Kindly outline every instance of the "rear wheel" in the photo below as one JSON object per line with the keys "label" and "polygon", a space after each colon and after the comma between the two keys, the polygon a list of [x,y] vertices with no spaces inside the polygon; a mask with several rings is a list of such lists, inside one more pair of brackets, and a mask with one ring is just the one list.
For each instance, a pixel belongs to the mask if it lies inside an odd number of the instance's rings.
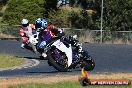
{"label": "rear wheel", "polygon": [[[59,71],[64,72],[68,70],[68,60],[66,55],[59,50],[58,49],[54,49],[56,50],[52,51],[52,53],[50,52],[48,56],[49,57],[48,60],[53,67]],[[61,55],[58,56],[60,57],[56,57],[55,51],[56,52]]]}

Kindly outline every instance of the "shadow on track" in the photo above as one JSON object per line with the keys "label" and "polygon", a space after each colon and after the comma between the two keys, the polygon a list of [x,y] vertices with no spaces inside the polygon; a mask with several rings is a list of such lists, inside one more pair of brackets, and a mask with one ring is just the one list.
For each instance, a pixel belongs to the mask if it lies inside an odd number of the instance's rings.
{"label": "shadow on track", "polygon": [[39,74],[42,73],[40,74],[45,73],[43,74],[48,73],[46,74],[51,73],[60,73],[57,71],[53,71],[45,72],[38,71],[34,72],[28,72],[26,73],[30,73],[34,74],[39,73]]}
{"label": "shadow on track", "polygon": [[17,56],[15,57],[22,58],[32,59],[41,60],[47,60],[47,58],[39,57],[23,57]]}
{"label": "shadow on track", "polygon": [[60,72],[56,70],[57,71],[50,71],[44,72],[40,71],[39,73],[39,71],[33,72],[28,72],[26,73],[38,74],[38,73],[41,74],[47,74],[52,73],[50,74],[55,73],[59,73],[57,74],[62,73],[69,73],[70,72],[71,73],[73,71],[61,72]]}

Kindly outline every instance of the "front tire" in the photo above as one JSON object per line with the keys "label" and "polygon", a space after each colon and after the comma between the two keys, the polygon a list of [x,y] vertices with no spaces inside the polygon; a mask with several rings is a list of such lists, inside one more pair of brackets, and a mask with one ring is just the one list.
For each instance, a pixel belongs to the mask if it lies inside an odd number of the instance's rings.
{"label": "front tire", "polygon": [[[59,53],[61,53],[61,57],[60,60],[64,61],[62,60],[66,60],[64,64],[63,65],[59,63],[56,59],[54,52],[51,53],[51,51],[48,56],[48,60],[53,67],[57,70],[61,72],[66,72],[68,70],[68,66],[67,61],[68,60],[65,54],[61,52]],[[58,49],[58,51],[59,51],[59,50]]]}
{"label": "front tire", "polygon": [[82,61],[81,67],[84,67],[84,70],[88,71],[92,71],[95,67],[95,63],[92,57],[90,55],[88,58]]}

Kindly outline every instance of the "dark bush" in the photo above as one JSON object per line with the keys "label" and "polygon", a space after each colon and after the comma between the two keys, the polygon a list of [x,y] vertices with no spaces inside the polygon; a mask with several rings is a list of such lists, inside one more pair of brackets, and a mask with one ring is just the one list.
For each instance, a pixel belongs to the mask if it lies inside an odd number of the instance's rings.
{"label": "dark bush", "polygon": [[4,13],[0,12],[0,17],[4,15],[2,14]]}
{"label": "dark bush", "polygon": [[56,10],[51,10],[49,13],[48,22],[51,24],[57,25],[61,27],[69,27],[70,24],[68,22],[68,18],[67,20],[68,16],[69,11],[67,10],[62,10],[54,11]]}
{"label": "dark bush", "polygon": [[92,18],[86,10],[82,10],[82,11],[75,12],[75,11],[70,12],[68,18],[70,22],[72,27],[75,28],[80,28],[89,29],[89,28],[93,23],[92,22]]}
{"label": "dark bush", "polygon": [[45,10],[43,7],[44,7],[44,2],[46,1],[42,0],[9,0],[8,2],[8,6],[3,16],[3,21],[4,23],[13,24],[19,24],[21,20],[21,19],[26,18],[30,20],[31,22],[35,22],[33,21],[38,17],[43,17]]}

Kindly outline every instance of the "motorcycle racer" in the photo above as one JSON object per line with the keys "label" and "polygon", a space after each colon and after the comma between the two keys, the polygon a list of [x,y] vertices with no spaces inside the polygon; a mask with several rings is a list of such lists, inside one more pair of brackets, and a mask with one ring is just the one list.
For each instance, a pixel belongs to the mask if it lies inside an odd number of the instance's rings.
{"label": "motorcycle racer", "polygon": [[[59,28],[57,26],[51,25],[47,26],[47,21],[43,18],[38,18],[35,22],[35,26],[36,30],[39,30],[40,31],[39,36],[38,46],[40,49],[44,49],[47,44],[51,41],[52,41],[53,38],[58,37],[59,38],[64,35],[63,31]],[[42,56],[44,56],[43,53]]]}
{"label": "motorcycle racer", "polygon": [[[38,18],[35,22],[35,26],[37,30],[38,28],[40,31],[39,36],[38,47],[42,49],[44,49],[47,44],[57,38],[57,39],[64,38],[64,40],[69,42],[72,46],[76,47],[78,52],[78,55],[81,55],[82,51],[82,49],[81,44],[80,46],[78,39],[77,41],[77,36],[76,35],[74,36],[64,37],[65,34],[63,30],[60,28],[54,25],[51,25],[47,26],[47,21],[46,20],[42,18]],[[42,56],[45,57],[44,53],[42,53]]]}
{"label": "motorcycle racer", "polygon": [[31,51],[33,51],[32,46],[31,48],[28,44],[29,37],[32,35],[34,28],[35,30],[35,26],[33,24],[29,24],[29,21],[26,19],[22,19],[21,24],[22,28],[21,26],[19,33],[21,37],[22,41],[21,48],[25,49],[23,48],[25,48]]}
{"label": "motorcycle racer", "polygon": [[41,33],[40,37],[39,46],[40,48],[44,48],[46,44],[50,42],[51,41],[53,40],[51,39],[60,38],[63,36],[64,36],[64,32],[62,31],[63,30],[58,27],[53,25],[48,25],[50,26],[47,26],[45,30]]}
{"label": "motorcycle racer", "polygon": [[60,37],[64,34],[62,30],[56,26],[52,25],[47,26],[47,21],[46,20],[42,18],[38,18],[35,22],[35,26],[36,30],[40,30],[39,38],[39,42],[38,45],[40,48],[44,48],[44,47],[48,41],[52,38],[56,36],[56,37]]}
{"label": "motorcycle racer", "polygon": [[47,24],[46,20],[42,18],[38,18],[35,22],[35,26],[42,31],[40,32],[39,36],[39,40],[38,44],[39,48],[44,49],[46,45],[54,39],[57,38],[63,38],[61,37],[65,38],[63,39],[69,42],[69,44],[70,42],[72,46],[76,47],[79,53],[79,55],[82,51],[82,49],[81,44],[80,46],[78,39],[77,41],[77,36],[76,35],[74,36],[70,36],[66,38],[67,37],[63,37],[65,35],[64,31],[60,28],[54,25],[51,25],[47,26]]}

